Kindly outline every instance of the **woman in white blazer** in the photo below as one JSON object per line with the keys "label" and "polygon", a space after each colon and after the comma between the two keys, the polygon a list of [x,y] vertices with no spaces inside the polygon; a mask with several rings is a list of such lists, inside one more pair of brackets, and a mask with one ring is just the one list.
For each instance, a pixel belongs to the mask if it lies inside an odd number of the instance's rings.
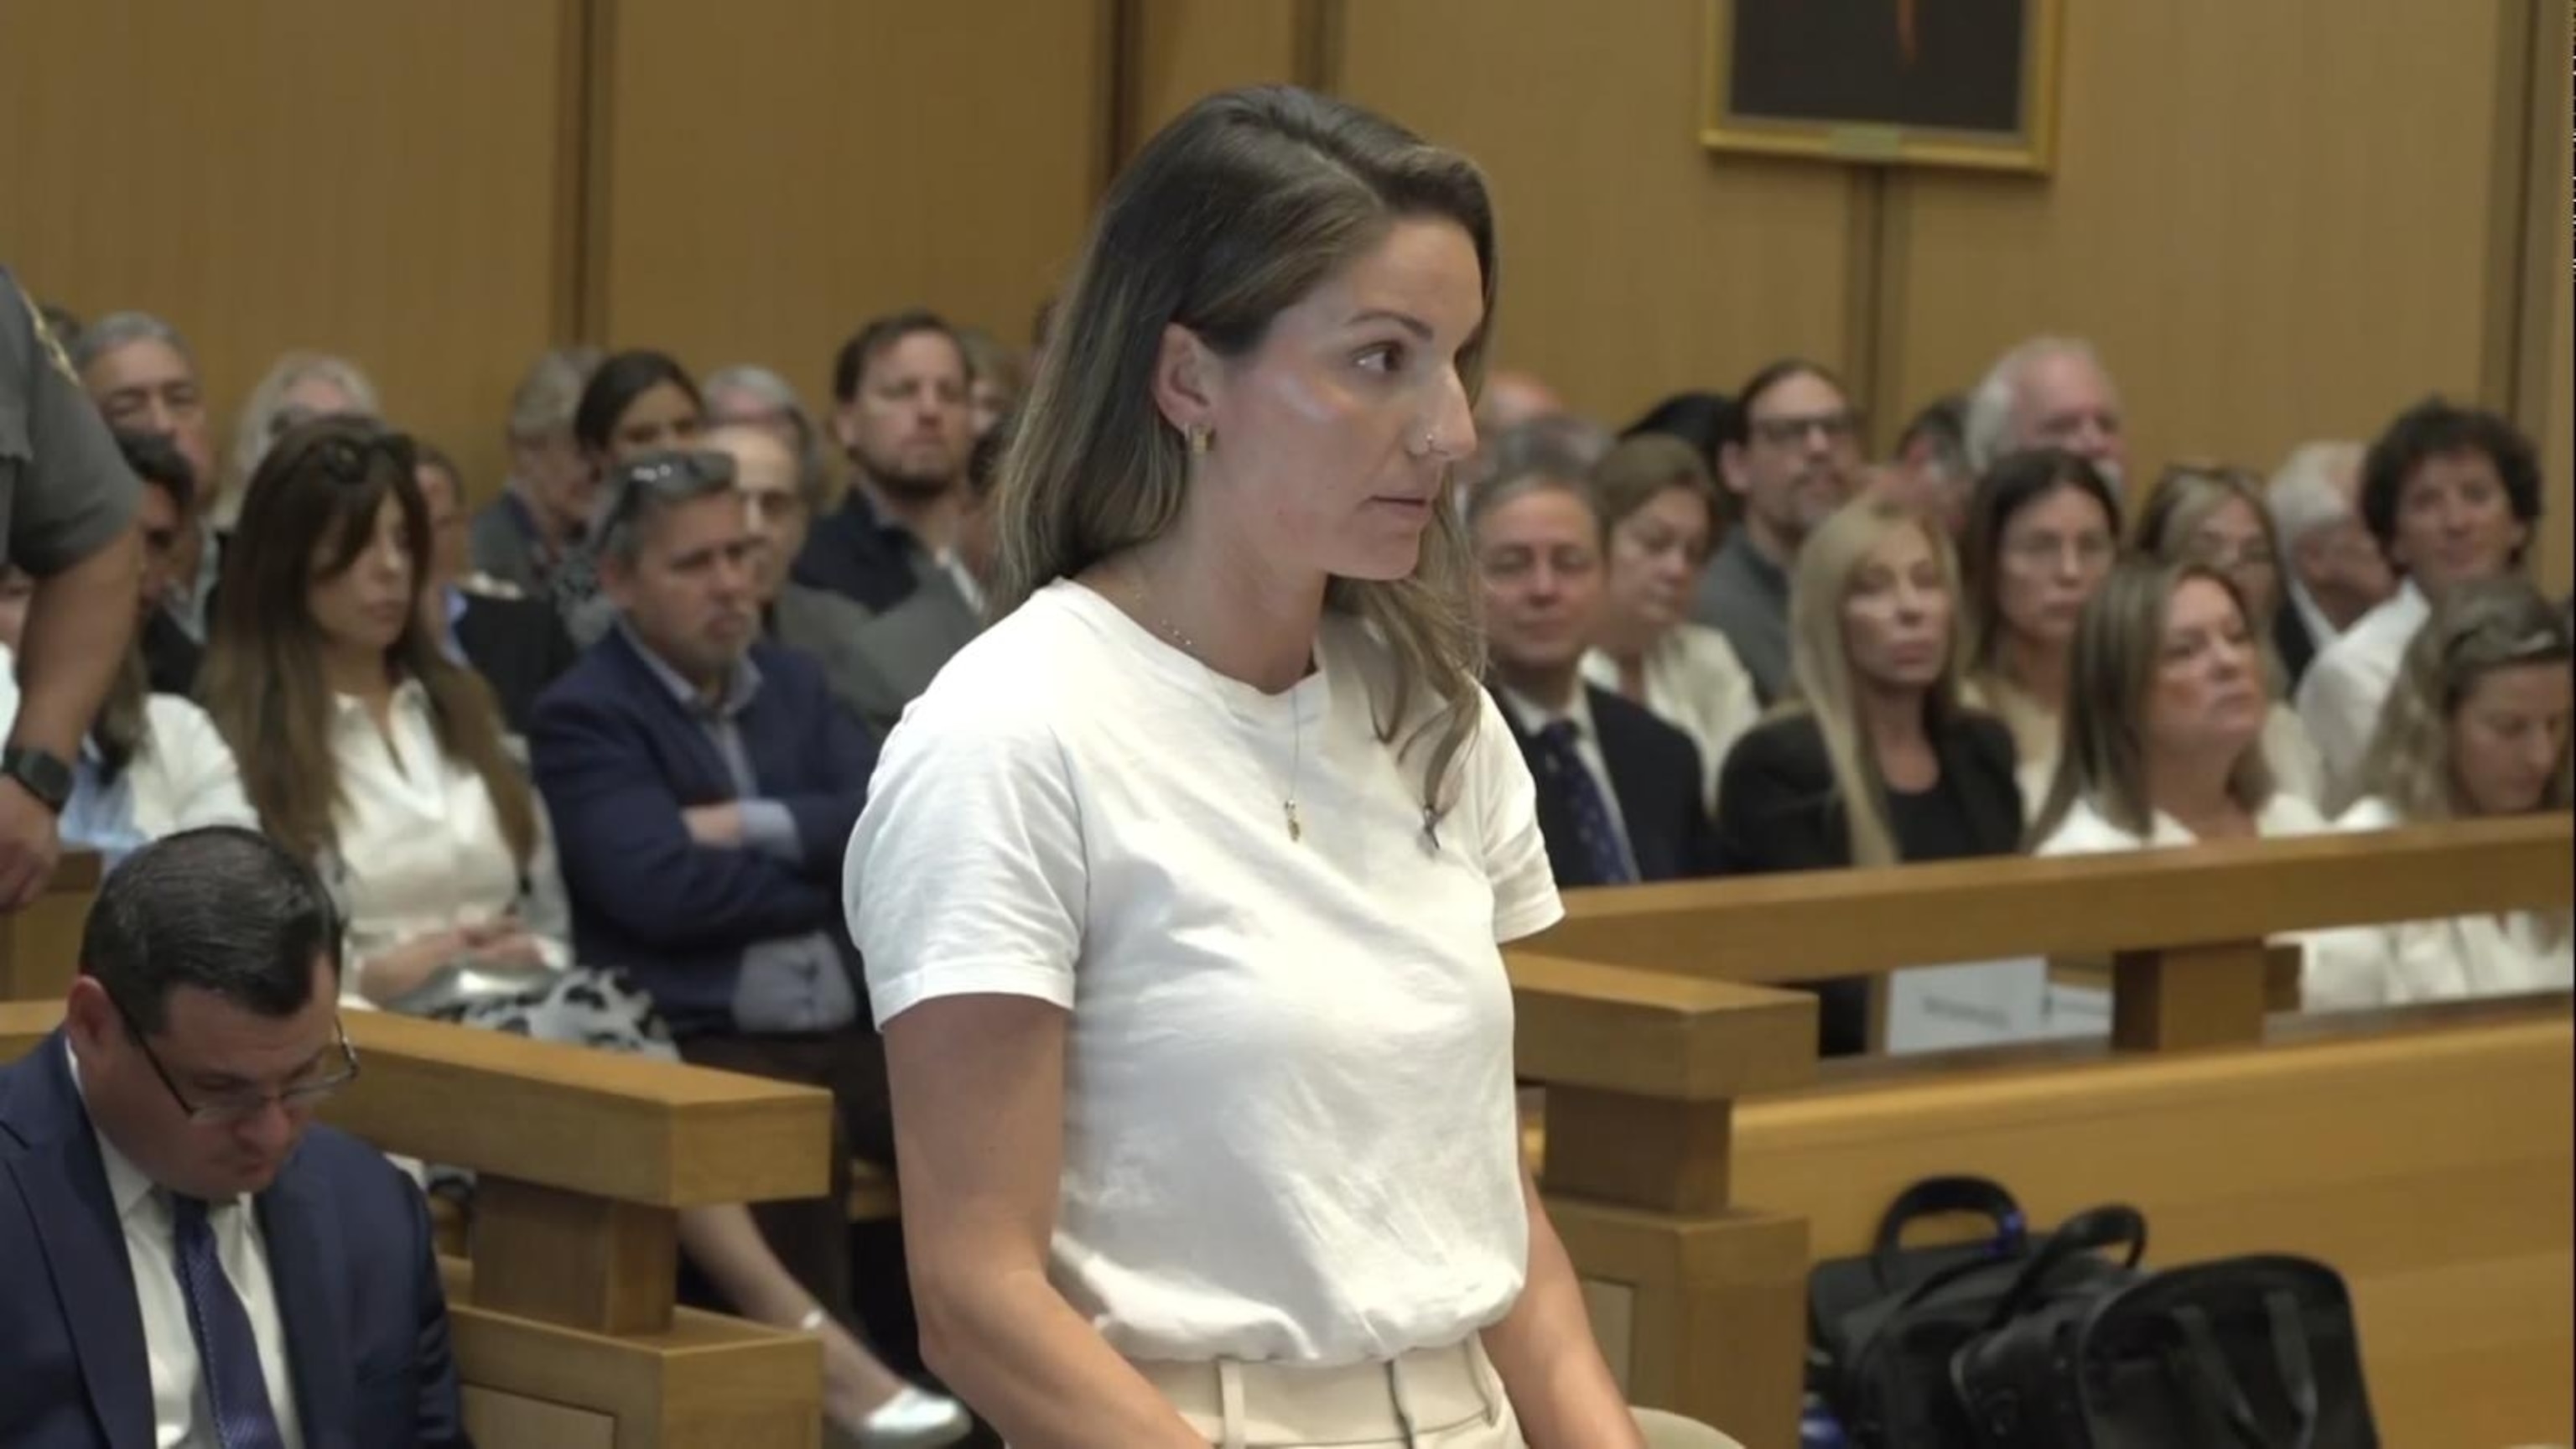
{"label": "woman in white blazer", "polygon": [[[2461,587],[2446,597],[2411,643],[2360,774],[2359,793],[2337,824],[2347,830],[2388,829],[2411,823],[2568,810],[2571,804],[2570,719],[2576,696],[2576,648],[2564,610],[2551,604],[2528,581],[2516,576]],[[2304,983],[2305,1002],[2313,1009],[2339,1009],[2567,989],[2576,979],[2576,938],[2566,911],[2523,911],[2327,932],[2311,953]]]}

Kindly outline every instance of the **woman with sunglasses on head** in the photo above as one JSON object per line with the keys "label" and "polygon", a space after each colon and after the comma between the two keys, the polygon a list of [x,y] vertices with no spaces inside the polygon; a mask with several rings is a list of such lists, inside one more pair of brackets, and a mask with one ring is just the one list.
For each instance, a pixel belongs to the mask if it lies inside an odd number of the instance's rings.
{"label": "woman with sunglasses on head", "polygon": [[[2284,597],[2285,562],[2259,482],[2243,470],[2216,465],[2176,464],[2159,477],[2136,526],[2136,543],[2147,553],[2168,563],[2199,562],[2224,573],[2238,592],[2250,619],[2258,623],[2276,618]],[[2268,627],[2256,630],[2270,704],[2262,736],[2264,754],[2276,786],[2314,804],[2323,804],[2323,761],[2287,697],[2288,681]]]}
{"label": "woman with sunglasses on head", "polygon": [[[567,913],[547,822],[534,792],[505,748],[498,708],[483,681],[443,653],[418,604],[429,566],[429,522],[410,439],[362,419],[321,419],[290,430],[262,462],[246,493],[212,631],[200,694],[245,765],[247,792],[266,832],[312,863],[342,905],[350,939],[343,994],[357,1004],[677,1061],[678,1054],[648,1000],[617,976],[572,964]],[[895,1379],[794,1284],[739,1205],[684,1211],[680,1236],[692,1259],[742,1313],[775,1326],[817,1328],[825,1337],[828,1400],[835,1419],[867,1445],[947,1443],[946,1439],[876,1434],[872,1419],[921,1397]]]}
{"label": "woman with sunglasses on head", "polygon": [[[2571,777],[2571,713],[2576,713],[2576,639],[2566,613],[2518,575],[2460,586],[2444,598],[2412,641],[2361,772],[2360,796],[2336,823],[2344,830],[2380,830],[2418,823],[2567,812],[2576,799]],[[2339,1009],[2566,989],[2576,982],[2576,936],[2566,910],[2485,914],[2324,933],[2310,959],[2303,983],[2306,1006]]]}

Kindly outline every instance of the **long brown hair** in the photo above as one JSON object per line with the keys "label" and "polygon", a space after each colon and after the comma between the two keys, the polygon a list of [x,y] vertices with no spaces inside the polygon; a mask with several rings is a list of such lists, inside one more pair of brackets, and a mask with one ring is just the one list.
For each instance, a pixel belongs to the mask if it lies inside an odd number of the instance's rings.
{"label": "long brown hair", "polygon": [[[1223,357],[1248,354],[1277,316],[1386,234],[1401,217],[1454,220],[1471,238],[1479,261],[1487,321],[1458,360],[1472,392],[1480,373],[1496,289],[1494,223],[1484,179],[1470,162],[1358,107],[1298,89],[1272,87],[1225,92],[1200,101],[1156,136],[1113,185],[1060,306],[999,483],[997,619],[1047,585],[1166,532],[1180,517],[1190,472],[1186,442],[1157,412],[1151,379],[1166,327],[1182,325]],[[1435,507],[1414,574],[1391,582],[1332,579],[1325,607],[1366,620],[1396,656],[1390,698],[1374,701],[1381,737],[1402,752],[1426,743],[1423,803],[1443,811],[1448,768],[1477,728],[1482,651],[1473,621],[1468,542],[1455,509]],[[1396,742],[1418,688],[1439,705],[1415,732]]]}
{"label": "long brown hair", "polygon": [[[2171,602],[2184,583],[2199,579],[2219,586],[2244,617],[2243,597],[2226,574],[2206,564],[2133,555],[2118,562],[2082,612],[2071,650],[2061,756],[2049,795],[2028,839],[2035,845],[2051,836],[2079,802],[2089,801],[2113,827],[2142,839],[2152,834],[2155,810],[2149,795],[2144,722],[2156,685]],[[2229,796],[2249,813],[2261,811],[2275,789],[2260,736],[2249,742],[2227,779]],[[2258,632],[2253,620],[2244,619],[2249,635]]]}
{"label": "long brown hair", "polygon": [[471,766],[484,781],[505,837],[523,867],[533,851],[538,827],[530,789],[503,745],[498,707],[480,678],[449,660],[420,619],[419,595],[430,573],[427,507],[413,475],[415,451],[410,439],[366,419],[334,417],[301,424],[281,437],[254,473],[229,547],[200,686],[200,698],[239,761],[245,789],[267,832],[304,859],[316,859],[336,844],[336,813],[344,801],[330,737],[335,705],[322,668],[323,643],[308,604],[312,585],[346,571],[373,539],[380,506],[390,496],[403,514],[412,566],[413,607],[385,658],[390,677],[417,679],[428,695],[432,724],[442,753]]}

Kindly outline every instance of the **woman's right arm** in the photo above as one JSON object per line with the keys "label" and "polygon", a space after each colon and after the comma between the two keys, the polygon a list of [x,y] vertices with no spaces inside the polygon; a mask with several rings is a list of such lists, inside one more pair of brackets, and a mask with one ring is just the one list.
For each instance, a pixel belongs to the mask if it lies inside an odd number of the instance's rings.
{"label": "woman's right arm", "polygon": [[1207,1444],[1051,1285],[1046,1270],[1061,1177],[1067,1013],[1051,1003],[1022,995],[972,994],[934,998],[907,1009],[883,1026],[894,1104],[903,1216],[924,1357],[931,1369],[1018,1449],[1206,1449]]}

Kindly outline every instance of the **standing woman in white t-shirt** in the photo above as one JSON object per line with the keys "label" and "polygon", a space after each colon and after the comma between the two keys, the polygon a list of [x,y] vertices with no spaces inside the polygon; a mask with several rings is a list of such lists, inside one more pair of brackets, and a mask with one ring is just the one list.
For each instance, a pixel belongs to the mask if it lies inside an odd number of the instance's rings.
{"label": "standing woman in white t-shirt", "polygon": [[1641,1442],[1592,1338],[1574,1273],[1516,1153],[1510,990],[1497,947],[1559,918],[1527,771],[1478,675],[1464,541],[1445,475],[1475,444],[1469,406],[1494,291],[1492,211],[1474,166],[1350,105],[1291,89],[1212,96],[1171,124],[1119,178],[1068,291],[1002,479],[997,623],[949,665],[891,738],[848,855],[847,899],[890,1061],[907,1236],[926,1355],[944,1380],[1021,1449],[1162,1449],[1254,1442],[1625,1449]]}

